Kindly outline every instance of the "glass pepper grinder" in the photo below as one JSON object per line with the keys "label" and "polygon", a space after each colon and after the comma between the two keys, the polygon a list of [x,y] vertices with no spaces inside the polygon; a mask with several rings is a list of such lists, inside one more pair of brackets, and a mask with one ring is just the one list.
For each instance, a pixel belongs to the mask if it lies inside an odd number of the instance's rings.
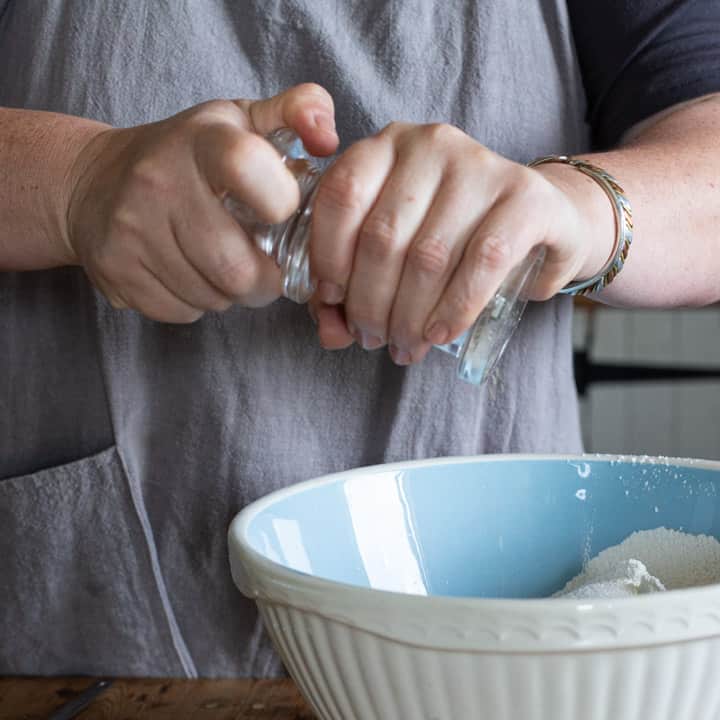
{"label": "glass pepper grinder", "polygon": [[[281,269],[284,296],[297,303],[306,303],[315,290],[310,273],[309,252],[310,225],[314,196],[328,161],[309,155],[299,137],[290,129],[282,128],[268,135],[267,139],[276,149],[297,180],[300,190],[300,203],[297,211],[285,222],[274,225],[262,223],[250,208],[229,196],[223,201],[226,207],[263,253],[273,258]],[[433,346],[457,358],[457,376],[463,380],[476,385],[484,382],[494,369],[521,318],[527,303],[527,293],[534,283],[544,260],[545,248],[537,245],[509,274],[470,328],[460,336],[446,344]]]}

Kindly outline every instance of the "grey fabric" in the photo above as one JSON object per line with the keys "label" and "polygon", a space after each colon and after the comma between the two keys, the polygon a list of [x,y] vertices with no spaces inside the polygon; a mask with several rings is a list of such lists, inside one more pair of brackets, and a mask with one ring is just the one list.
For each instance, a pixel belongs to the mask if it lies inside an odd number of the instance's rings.
{"label": "grey fabric", "polygon": [[[131,312],[114,312],[76,269],[0,276],[0,479],[0,633],[0,673],[104,672],[130,674],[273,675],[282,671],[251,604],[234,589],[228,571],[225,534],[231,517],[245,504],[276,488],[330,471],[407,458],[498,452],[576,452],[581,447],[571,362],[571,307],[567,298],[530,307],[494,381],[478,390],[454,380],[454,360],[437,352],[413,369],[395,368],[384,351],[322,352],[305,309],[283,300],[261,310],[232,309],[184,327],[153,323]],[[495,150],[521,161],[549,152],[575,152],[587,147],[583,96],[563,0],[336,1],[332,0],[198,0],[66,1],[0,0],[0,104],[73,113],[124,126],[157,119],[211,97],[264,97],[299,81],[319,81],[334,95],[344,145],[395,120],[453,122]],[[100,458],[82,459],[110,447]]]}
{"label": "grey fabric", "polygon": [[15,537],[14,544],[3,555],[0,585],[3,613],[2,641],[4,673],[25,673],[34,668],[57,668],[68,673],[112,674],[141,673],[149,666],[166,675],[178,674],[181,670],[158,596],[147,591],[154,582],[141,532],[133,513],[131,496],[117,451],[113,448],[79,461],[2,482],[0,521],[4,537]]}

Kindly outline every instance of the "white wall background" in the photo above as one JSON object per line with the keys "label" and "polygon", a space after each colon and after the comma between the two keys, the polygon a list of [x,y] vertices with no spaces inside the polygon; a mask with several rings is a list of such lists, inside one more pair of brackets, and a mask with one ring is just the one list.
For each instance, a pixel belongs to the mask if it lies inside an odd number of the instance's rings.
{"label": "white wall background", "polygon": [[[720,459],[720,379],[712,379],[591,385],[580,406],[586,450],[592,452],[630,453]],[[682,365],[720,368],[720,308],[670,311],[623,311],[603,308],[594,311],[595,336],[590,349],[592,359],[598,362],[629,362],[647,365]],[[583,346],[590,313],[579,307],[575,314],[575,347]]]}

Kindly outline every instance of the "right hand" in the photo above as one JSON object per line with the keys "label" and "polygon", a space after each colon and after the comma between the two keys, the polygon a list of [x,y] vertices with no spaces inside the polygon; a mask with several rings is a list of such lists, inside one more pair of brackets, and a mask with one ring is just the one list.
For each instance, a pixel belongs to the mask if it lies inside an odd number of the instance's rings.
{"label": "right hand", "polygon": [[330,95],[318,85],[303,84],[264,101],[209,101],[163,121],[125,129],[105,129],[84,146],[73,167],[65,239],[72,255],[115,308],[134,308],[153,320],[179,323],[196,321],[206,310],[223,310],[236,303],[255,308],[270,303],[282,294],[280,272],[274,262],[259,251],[222,204],[228,194],[252,208],[263,222],[281,223],[295,211],[300,200],[297,183],[272,146],[261,136],[284,125],[295,130],[313,155],[330,155],[339,144],[334,128],[334,107]]}

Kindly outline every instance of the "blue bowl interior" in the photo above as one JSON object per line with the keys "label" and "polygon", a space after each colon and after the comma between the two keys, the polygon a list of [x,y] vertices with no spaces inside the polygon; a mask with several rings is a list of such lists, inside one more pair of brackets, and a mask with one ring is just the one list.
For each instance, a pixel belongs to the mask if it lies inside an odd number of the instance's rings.
{"label": "blue bowl interior", "polygon": [[518,598],[547,597],[580,571],[585,561],[636,531],[661,527],[720,537],[719,471],[673,465],[597,460],[529,459],[497,459],[391,469],[375,468],[302,490],[266,505],[249,523],[247,537],[253,549],[276,562],[303,573],[358,586],[409,593],[454,596]]}

